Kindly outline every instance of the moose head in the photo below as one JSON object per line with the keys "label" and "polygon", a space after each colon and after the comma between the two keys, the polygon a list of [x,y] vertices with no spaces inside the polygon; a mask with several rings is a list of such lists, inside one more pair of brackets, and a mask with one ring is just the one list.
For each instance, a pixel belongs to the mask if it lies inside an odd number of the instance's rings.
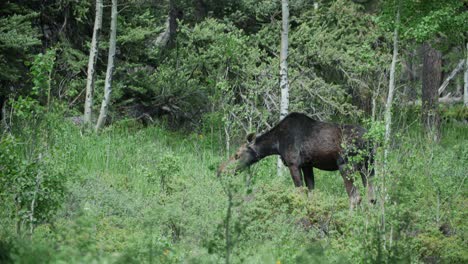
{"label": "moose head", "polygon": [[226,162],[222,163],[218,169],[218,176],[224,173],[235,173],[241,171],[252,164],[259,160],[259,154],[256,145],[255,146],[256,137],[255,133],[251,133],[247,135],[247,142],[241,145],[237,150],[234,155],[229,158]]}

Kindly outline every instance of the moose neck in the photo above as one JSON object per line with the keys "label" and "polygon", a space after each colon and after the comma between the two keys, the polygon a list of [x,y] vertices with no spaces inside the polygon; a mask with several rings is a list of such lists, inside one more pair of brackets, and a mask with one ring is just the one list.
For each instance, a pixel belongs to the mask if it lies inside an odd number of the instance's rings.
{"label": "moose neck", "polygon": [[258,137],[255,140],[254,146],[258,156],[258,160],[268,156],[273,155],[279,154],[278,147],[278,139],[276,135],[275,130],[273,129]]}

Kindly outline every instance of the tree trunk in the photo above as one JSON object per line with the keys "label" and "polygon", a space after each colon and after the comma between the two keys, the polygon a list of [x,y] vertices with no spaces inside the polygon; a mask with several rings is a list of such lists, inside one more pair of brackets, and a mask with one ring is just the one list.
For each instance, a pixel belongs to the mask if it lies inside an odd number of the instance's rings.
{"label": "tree trunk", "polygon": [[[288,56],[288,40],[289,18],[289,11],[288,0],[282,0],[282,24],[281,39],[280,62],[280,83],[281,93],[280,116],[280,121],[288,114],[289,96],[288,70],[287,58]],[[282,162],[279,157],[277,163],[278,171],[278,175],[282,174],[281,173]]]}
{"label": "tree trunk", "polygon": [[10,130],[7,122],[7,99],[0,95],[0,110],[1,108],[0,117],[1,122],[0,127],[4,128],[1,130],[3,130],[2,132]]}
{"label": "tree trunk", "polygon": [[385,122],[385,142],[384,161],[385,163],[387,158],[388,152],[388,144],[390,140],[391,131],[392,117],[392,109],[393,99],[395,87],[395,76],[396,66],[398,55],[398,26],[400,19],[400,9],[397,10],[396,19],[394,32],[393,45],[393,53],[391,66],[390,71],[389,89],[388,93],[387,100],[385,107],[385,116],[384,114]]}
{"label": "tree trunk", "polygon": [[116,41],[117,19],[117,0],[112,0],[112,4],[110,36],[109,43],[108,63],[107,67],[104,91],[104,97],[102,102],[99,117],[95,129],[97,131],[102,128],[106,120],[109,106],[112,89],[112,82],[114,66],[114,62],[116,49]]}
{"label": "tree trunk", "polygon": [[225,191],[227,192],[228,198],[228,206],[225,221],[225,232],[226,248],[226,252],[225,263],[228,264],[230,263],[230,257],[232,249],[232,242],[230,229],[231,227],[232,210],[233,204],[233,198],[232,191],[228,188],[232,188],[229,186],[225,187],[229,190]]}
{"label": "tree trunk", "polygon": [[177,8],[174,2],[174,0],[170,0],[169,5],[170,5],[169,10],[170,8],[169,13],[165,24],[165,28],[163,32],[160,33],[154,42],[156,47],[162,48],[167,47],[165,46],[172,47],[173,46],[175,41],[174,40],[177,28],[177,19],[181,19],[183,15],[182,11]]}
{"label": "tree trunk", "polygon": [[442,66],[441,53],[435,49],[427,42],[423,44],[423,58],[422,81],[422,122],[426,132],[434,141],[438,141],[439,137],[439,127],[440,123],[438,109],[438,99],[439,95],[438,91],[441,81]]}
{"label": "tree trunk", "polygon": [[35,220],[34,216],[35,212],[35,208],[37,207],[37,197],[41,187],[40,187],[42,179],[42,178],[39,171],[36,175],[36,179],[35,189],[33,193],[33,198],[31,202],[30,211],[30,229],[29,231],[30,239],[32,239],[35,227]]}
{"label": "tree trunk", "polygon": [[205,2],[203,1],[205,0],[196,0],[195,5],[195,12],[197,20],[200,21],[204,19],[206,17],[207,13],[207,7]]}
{"label": "tree trunk", "polygon": [[[385,180],[387,168],[387,161],[389,146],[391,132],[392,116],[392,109],[393,99],[395,88],[395,79],[396,65],[398,57],[398,29],[400,21],[400,2],[398,2],[393,40],[393,53],[391,65],[390,69],[389,88],[386,105],[385,106],[385,111],[384,115],[385,123],[384,151],[383,174],[382,172],[381,190],[384,194],[386,191],[386,180]],[[381,227],[382,233],[385,234],[385,199],[381,203],[381,218],[382,216]],[[384,244],[384,248],[386,244],[386,237],[384,234],[383,238]]]}
{"label": "tree trunk", "polygon": [[414,50],[410,50],[407,55],[407,57],[405,61],[405,67],[406,77],[404,93],[406,101],[412,101],[416,100],[417,96],[416,90],[414,88],[417,78],[417,70],[416,72],[417,63],[415,63],[416,52]]}
{"label": "tree trunk", "polygon": [[98,55],[99,39],[102,27],[103,1],[104,0],[96,0],[96,6],[94,26],[92,39],[89,56],[87,76],[86,93],[84,111],[84,115],[83,119],[85,124],[91,124],[93,101],[93,97],[95,85],[95,67]]}
{"label": "tree trunk", "polygon": [[466,60],[465,64],[464,81],[464,94],[463,99],[465,107],[466,106],[468,106],[468,43],[467,41],[466,48]]}
{"label": "tree trunk", "polygon": [[169,44],[172,46],[174,44],[174,40],[177,29],[177,19],[181,19],[182,18],[182,14],[181,10],[178,9],[174,2],[174,0],[170,0],[169,20],[169,35],[170,33],[169,40]]}
{"label": "tree trunk", "polygon": [[455,94],[459,96],[461,95],[462,97],[463,95],[462,89],[461,78],[457,78],[459,77],[455,78],[456,91]]}

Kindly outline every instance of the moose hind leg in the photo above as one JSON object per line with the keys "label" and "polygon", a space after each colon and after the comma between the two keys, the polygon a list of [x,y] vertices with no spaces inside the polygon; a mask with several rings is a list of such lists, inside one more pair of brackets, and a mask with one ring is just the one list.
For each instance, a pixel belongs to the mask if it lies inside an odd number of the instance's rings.
{"label": "moose hind leg", "polygon": [[302,178],[301,171],[300,171],[298,166],[290,165],[292,166],[289,166],[290,173],[296,187],[301,187],[303,185],[302,182]]}
{"label": "moose hind leg", "polygon": [[361,198],[357,189],[355,185],[354,184],[354,179],[352,178],[352,174],[353,170],[349,168],[347,168],[348,164],[340,164],[339,167],[340,172],[344,181],[344,184],[347,192],[350,199],[350,208],[352,209],[359,205],[361,201]]}
{"label": "moose hind leg", "polygon": [[367,196],[369,203],[374,204],[376,203],[375,190],[374,192],[373,180],[375,172],[373,167],[369,168],[369,164],[366,162],[364,166],[361,166],[360,174],[361,174],[362,181],[364,186],[367,190]]}
{"label": "moose hind leg", "polygon": [[314,176],[313,171],[313,167],[311,166],[303,166],[302,169],[304,177],[305,183],[309,190],[313,190],[315,186]]}

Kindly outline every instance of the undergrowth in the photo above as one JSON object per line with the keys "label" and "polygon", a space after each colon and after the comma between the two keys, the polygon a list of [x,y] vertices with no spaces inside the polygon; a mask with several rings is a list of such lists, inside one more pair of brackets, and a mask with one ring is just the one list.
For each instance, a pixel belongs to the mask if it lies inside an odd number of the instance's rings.
{"label": "undergrowth", "polygon": [[[168,131],[162,124],[144,128],[131,122],[121,122],[108,128],[98,135],[84,131],[67,123],[52,131],[53,150],[48,170],[60,172],[65,192],[59,207],[53,217],[38,219],[32,236],[18,236],[15,231],[15,218],[5,210],[0,211],[0,263],[31,263],[224,263],[228,246],[232,263],[391,263],[397,262],[454,263],[466,263],[468,259],[466,240],[466,221],[468,148],[467,127],[456,123],[448,124],[443,131],[441,144],[430,144],[413,126],[403,130],[390,153],[387,172],[377,170],[376,183],[379,202],[374,206],[363,204],[354,211],[349,211],[347,198],[341,178],[337,172],[315,171],[317,186],[309,196],[303,190],[294,188],[289,175],[276,177],[276,158],[268,158],[256,165],[248,172],[226,179],[216,178],[216,167],[226,156],[221,143],[212,140],[219,137],[202,133],[182,134]],[[13,208],[14,201],[2,196],[2,208]],[[231,203],[229,223],[226,216]],[[252,177],[250,185],[246,185],[248,177]],[[364,197],[363,186],[358,184]]]}

